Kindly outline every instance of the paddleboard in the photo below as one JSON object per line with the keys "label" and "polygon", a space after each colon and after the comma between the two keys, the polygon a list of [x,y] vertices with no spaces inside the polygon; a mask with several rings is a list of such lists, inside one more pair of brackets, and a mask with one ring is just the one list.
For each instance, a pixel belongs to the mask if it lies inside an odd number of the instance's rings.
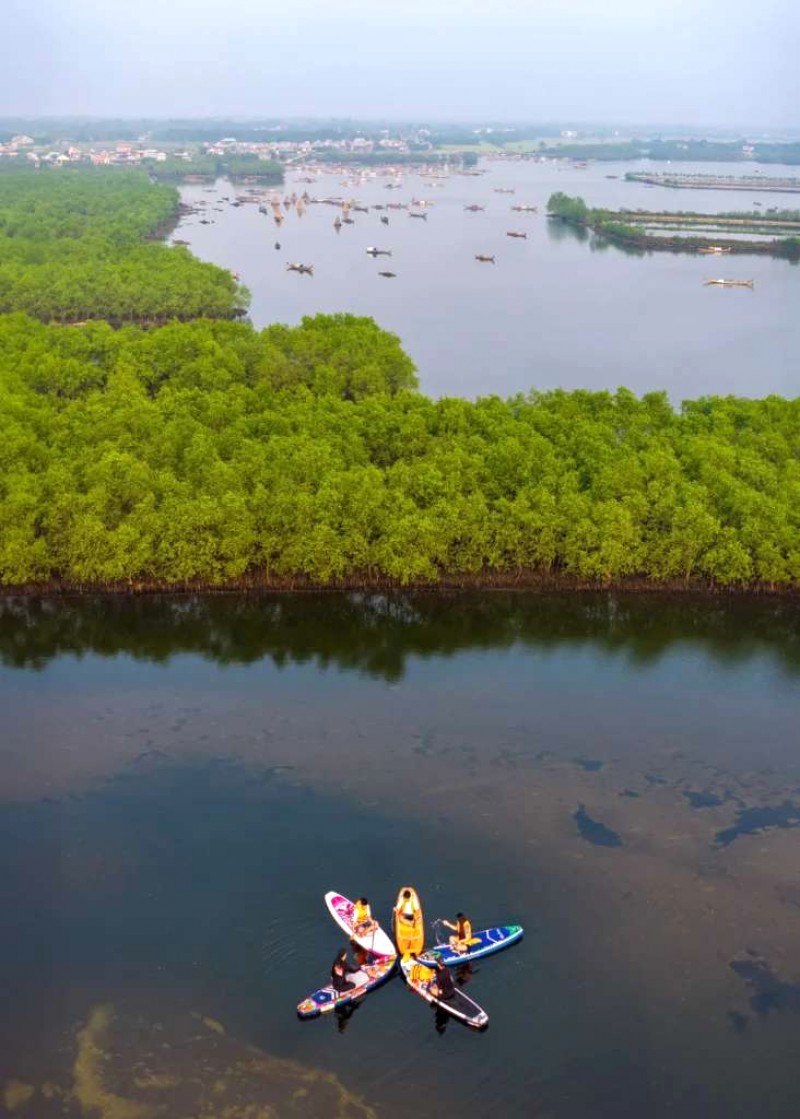
{"label": "paddleboard", "polygon": [[376,921],[374,930],[364,934],[356,934],[353,927],[353,902],[337,892],[331,891],[325,895],[325,902],[334,920],[350,939],[366,950],[373,954],[381,956],[395,956],[395,948],[390,938]]}
{"label": "paddleboard", "polygon": [[448,967],[457,966],[503,950],[521,939],[525,933],[521,925],[509,925],[482,930],[474,933],[465,951],[460,952],[446,943],[433,945],[424,953],[423,962],[435,963],[437,958],[442,960]]}
{"label": "paddleboard", "polygon": [[339,993],[331,984],[316,991],[301,1002],[297,1007],[297,1015],[302,1018],[313,1018],[330,1012],[339,1007],[345,1006],[361,998],[387,980],[393,972],[396,962],[396,956],[381,956],[372,963],[363,966],[358,973],[350,975],[349,979],[357,984],[353,989]]}
{"label": "paddleboard", "polygon": [[401,967],[405,979],[409,987],[424,1000],[451,1015],[476,1030],[483,1030],[488,1026],[489,1018],[484,1010],[460,989],[456,988],[452,997],[448,999],[439,998],[431,992],[430,986],[435,977],[435,969],[425,967],[409,955],[402,958]]}
{"label": "paddleboard", "polygon": [[[421,953],[424,946],[424,925],[422,908],[416,891],[411,887],[402,887],[398,893],[397,899],[393,912],[393,932],[398,951],[401,956],[409,952]],[[405,892],[409,894],[408,898],[404,897]]]}

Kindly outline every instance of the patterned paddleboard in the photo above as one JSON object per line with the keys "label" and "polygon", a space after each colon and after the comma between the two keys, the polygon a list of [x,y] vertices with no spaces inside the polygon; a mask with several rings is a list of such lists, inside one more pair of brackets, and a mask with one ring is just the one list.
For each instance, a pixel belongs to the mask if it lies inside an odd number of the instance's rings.
{"label": "patterned paddleboard", "polygon": [[469,962],[502,950],[520,940],[525,932],[520,925],[509,925],[479,931],[474,933],[464,952],[459,952],[448,944],[438,944],[429,948],[424,954],[423,962],[434,963],[438,957],[449,967]]}
{"label": "patterned paddleboard", "polygon": [[355,932],[353,926],[353,902],[337,892],[331,891],[325,895],[325,902],[334,920],[350,939],[354,940],[360,946],[372,954],[380,956],[395,956],[395,947],[390,938],[376,921],[374,930],[362,935]]}
{"label": "patterned paddleboard", "polygon": [[300,1003],[297,1008],[297,1015],[302,1018],[310,1018],[331,1012],[338,1007],[342,1007],[359,999],[388,979],[394,971],[396,956],[383,956],[372,963],[363,966],[358,973],[350,976],[351,981],[356,982],[356,987],[345,992],[338,992],[330,985],[316,991]]}

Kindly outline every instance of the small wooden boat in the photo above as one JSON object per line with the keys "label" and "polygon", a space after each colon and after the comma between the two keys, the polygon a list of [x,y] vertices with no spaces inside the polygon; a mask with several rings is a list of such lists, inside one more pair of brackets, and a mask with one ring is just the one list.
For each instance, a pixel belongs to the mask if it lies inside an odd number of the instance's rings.
{"label": "small wooden boat", "polygon": [[754,286],[754,280],[750,279],[746,280],[742,279],[728,279],[717,278],[704,281],[704,286],[740,287],[746,287],[752,289]]}

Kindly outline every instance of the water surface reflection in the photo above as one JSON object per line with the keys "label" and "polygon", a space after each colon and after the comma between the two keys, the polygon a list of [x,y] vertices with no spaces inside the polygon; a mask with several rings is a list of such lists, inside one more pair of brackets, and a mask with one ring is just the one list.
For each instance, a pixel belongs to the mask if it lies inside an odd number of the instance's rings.
{"label": "water surface reflection", "polygon": [[[0,1093],[10,1085],[20,1115],[34,1115],[46,1083],[60,1091],[50,1098],[77,1114],[75,1067],[88,1029],[99,1047],[114,1045],[104,1096],[139,1104],[150,1074],[179,1100],[186,1055],[195,1044],[212,1076],[223,1060],[232,1066],[255,1046],[260,1060],[292,1062],[290,1077],[321,1069],[381,1116],[407,1115],[410,1076],[415,1114],[427,1119],[446,1107],[467,1117],[526,1114],[572,1119],[600,1116],[791,1116],[800,1108],[797,926],[800,782],[799,605],[789,600],[692,599],[610,594],[553,596],[453,594],[3,600],[0,610],[0,904],[5,918],[0,929]],[[484,1037],[442,1024],[394,980],[345,1021],[296,1022],[294,1006],[326,973],[339,939],[320,902],[325,889],[366,892],[384,921],[399,881],[418,885],[430,920],[464,909],[481,925],[517,920],[527,928],[522,945],[474,970],[469,987],[492,1017]],[[307,1114],[331,1114],[333,1081],[308,1079]],[[154,1059],[159,1024],[176,1061]],[[245,1088],[266,1106],[277,1099],[264,1084]]]}

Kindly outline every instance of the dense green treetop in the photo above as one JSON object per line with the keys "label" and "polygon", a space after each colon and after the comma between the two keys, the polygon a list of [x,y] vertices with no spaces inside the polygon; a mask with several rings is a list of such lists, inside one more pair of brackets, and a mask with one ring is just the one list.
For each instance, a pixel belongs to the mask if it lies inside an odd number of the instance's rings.
{"label": "dense green treetop", "polygon": [[22,311],[46,321],[74,322],[96,317],[116,322],[160,322],[205,316],[231,317],[242,312],[249,300],[247,290],[239,287],[228,271],[199,261],[184,249],[147,240],[161,236],[176,219],[179,197],[175,187],[152,183],[144,172],[115,169],[52,169],[10,168],[0,174],[0,312]]}
{"label": "dense green treetop", "polygon": [[354,316],[316,316],[293,328],[274,326],[260,332],[244,324],[202,320],[155,329],[45,326],[23,315],[0,319],[0,582],[7,585],[61,578],[77,584],[151,581],[225,584],[247,577],[296,578],[327,582],[356,577],[411,583],[459,573],[505,575],[530,570],[604,582],[640,575],[656,581],[704,579],[727,585],[757,580],[787,587],[800,581],[800,400],[707,398],[673,409],[663,394],[554,391],[510,398],[431,400],[416,393],[413,369],[395,337]]}

